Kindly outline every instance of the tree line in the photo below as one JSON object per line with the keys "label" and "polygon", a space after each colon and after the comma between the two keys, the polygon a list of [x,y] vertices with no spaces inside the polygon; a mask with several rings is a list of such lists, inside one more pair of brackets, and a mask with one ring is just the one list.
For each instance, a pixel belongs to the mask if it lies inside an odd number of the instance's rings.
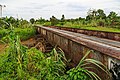
{"label": "tree line", "polygon": [[80,17],[73,19],[74,18],[70,19],[66,19],[64,13],[61,18],[62,19],[58,19],[54,16],[53,16],[48,20],[43,19],[42,17],[36,20],[33,18],[30,19],[30,21],[33,25],[33,23],[37,23],[42,25],[55,26],[63,26],[68,23],[75,24],[79,25],[79,24],[83,26],[90,26],[95,27],[99,26],[104,27],[111,27],[120,28],[120,16],[118,16],[118,14],[116,12],[112,11],[107,15],[105,14],[104,10],[100,9],[96,10],[97,9],[89,9],[87,13],[87,16],[84,18]]}
{"label": "tree line", "polygon": [[116,12],[112,11],[107,15],[105,14],[104,10],[100,9],[96,10],[97,9],[89,9],[87,13],[87,16],[84,18],[80,17],[73,19],[74,18],[69,19],[65,18],[65,17],[64,13],[61,17],[61,19],[58,19],[58,18],[54,16],[53,16],[49,18],[51,19],[47,20],[41,17],[38,19],[31,18],[28,22],[27,20],[21,18],[21,19],[16,18],[12,17],[4,17],[0,18],[0,28],[5,28],[5,29],[9,28],[9,25],[12,24],[12,26],[17,27],[24,28],[29,27],[30,23],[33,24],[37,24],[49,26],[83,26],[96,27],[100,26],[101,27],[109,27],[116,28],[120,28],[120,17]]}

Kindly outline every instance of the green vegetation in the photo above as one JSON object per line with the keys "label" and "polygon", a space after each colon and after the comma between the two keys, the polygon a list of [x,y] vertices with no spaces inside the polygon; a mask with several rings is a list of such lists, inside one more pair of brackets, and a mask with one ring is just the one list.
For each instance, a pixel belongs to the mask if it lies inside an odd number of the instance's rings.
{"label": "green vegetation", "polygon": [[10,32],[9,32],[10,30],[10,26],[12,26],[16,29],[14,30],[17,35],[19,35],[21,40],[25,40],[30,38],[35,35],[36,31],[37,30],[33,27],[34,26],[27,21],[22,19],[16,19],[12,17],[7,18],[9,17],[2,17],[4,18],[0,18],[0,39],[4,41],[6,41],[5,38],[6,40],[6,36],[8,36]]}
{"label": "green vegetation", "polygon": [[51,56],[48,56],[46,55],[34,48],[29,49],[26,47],[21,45],[20,42],[19,36],[16,34],[14,30],[10,30],[10,33],[8,37],[7,35],[9,42],[9,46],[6,50],[5,53],[1,54],[0,57],[0,69],[1,67],[0,74],[0,79],[4,80],[8,79],[12,80],[17,79],[21,80],[22,79],[26,80],[27,79],[33,79],[31,80],[40,79],[51,79],[49,80],[56,78],[54,77],[58,77],[63,74],[64,74],[64,65],[61,60],[61,57],[57,57],[60,55],[56,54],[56,53],[54,49],[53,50],[50,55]]}
{"label": "green vegetation", "polygon": [[81,29],[94,30],[101,31],[112,32],[116,32],[120,33],[120,29],[114,28],[102,27],[81,27]]}
{"label": "green vegetation", "polygon": [[[109,32],[113,32],[120,33],[120,29],[116,28],[106,27],[97,26],[99,27],[84,27],[86,26],[82,27],[76,25],[74,26],[62,26],[62,27],[75,28],[88,30],[101,31]],[[59,27],[60,27],[60,26],[59,25]]]}
{"label": "green vegetation", "polygon": [[6,79],[13,80],[79,80],[93,80],[93,79],[97,80],[101,80],[101,79],[98,75],[93,72],[88,70],[88,68],[92,68],[92,69],[94,68],[90,66],[86,66],[89,64],[93,64],[97,66],[99,68],[104,71],[108,74],[110,74],[109,73],[106,67],[100,62],[93,59],[86,59],[86,58],[90,53],[90,51],[81,59],[79,63],[76,67],[71,69],[67,71],[66,69],[67,65],[64,63],[67,62],[67,61],[65,57],[63,52],[61,51],[57,52],[55,48],[50,52],[52,53],[47,53],[45,54],[41,52],[34,48],[29,49],[26,47],[20,44],[20,40],[19,36],[18,36],[14,29],[11,25],[9,36],[7,36],[9,44],[8,42],[8,47],[3,54],[0,54],[0,69],[1,67],[0,74],[0,79],[3,80],[8,80]]}
{"label": "green vegetation", "polygon": [[105,72],[105,73],[109,75],[109,72],[107,68],[100,62],[93,59],[89,59],[85,58],[90,54],[90,51],[87,52],[80,61],[78,65],[76,67],[72,68],[69,71],[67,68],[69,64],[69,61],[65,58],[64,53],[62,50],[56,51],[56,48],[55,48],[49,53],[43,53],[35,48],[33,47],[29,49],[25,46],[22,45],[20,41],[28,39],[35,35],[36,31],[36,30],[33,26],[33,24],[49,25],[54,26],[62,26],[62,27],[66,26],[84,29],[95,30],[105,29],[109,31],[109,30],[117,32],[119,28],[119,23],[118,25],[119,19],[119,17],[116,13],[112,12],[107,16],[106,16],[102,10],[98,10],[96,13],[95,10],[91,11],[90,11],[89,15],[85,18],[69,19],[65,19],[65,18],[64,14],[60,20],[53,16],[49,19],[51,20],[46,20],[42,18],[36,20],[33,18],[30,19],[30,23],[26,20],[20,19],[16,19],[12,17],[6,17],[0,18],[0,41],[7,43],[7,48],[6,46],[5,51],[1,51],[0,56],[0,80],[101,80],[101,78],[95,73],[91,70],[89,69],[94,69],[94,68],[91,64]]}
{"label": "green vegetation", "polygon": [[30,21],[32,24],[35,22],[34,18],[31,18]]}
{"label": "green vegetation", "polygon": [[[106,67],[107,66],[105,66],[100,62],[96,60],[92,59],[88,59],[86,58],[90,53],[92,51],[88,51],[83,57],[80,61],[79,63],[75,68],[71,69],[67,72],[68,74],[68,78],[66,79],[71,80],[95,80],[93,79],[97,80],[101,80],[101,78],[95,73],[89,70],[90,69],[94,69],[97,70],[94,68],[96,66],[97,67],[104,71],[105,73],[106,71],[106,75],[107,73],[110,77],[109,72]],[[93,67],[92,65],[91,67],[92,64],[96,65]]]}
{"label": "green vegetation", "polygon": [[[15,28],[15,33],[20,36],[21,41],[22,40],[26,40],[30,38],[36,34],[34,33],[36,33],[34,28],[30,27],[32,28],[23,28],[25,29],[21,28]],[[0,36],[2,39],[3,41],[4,39],[8,34],[9,36],[9,29],[4,29],[0,30]]]}
{"label": "green vegetation", "polygon": [[66,19],[64,15],[63,14],[61,19],[58,19],[54,16],[51,17],[50,20],[46,20],[42,18],[35,20],[35,24],[39,24],[47,26],[54,26],[69,27],[78,28],[92,30],[106,31],[109,32],[120,32],[120,16],[118,16],[118,14],[112,11],[107,15],[106,15],[102,9],[94,10],[96,9],[90,9],[87,13],[87,14],[86,18],[78,17],[80,18],[72,19]]}

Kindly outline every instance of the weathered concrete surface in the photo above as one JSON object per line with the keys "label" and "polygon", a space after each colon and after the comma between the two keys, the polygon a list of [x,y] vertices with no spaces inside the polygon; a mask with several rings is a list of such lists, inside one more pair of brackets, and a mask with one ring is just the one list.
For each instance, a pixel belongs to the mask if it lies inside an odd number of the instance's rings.
{"label": "weathered concrete surface", "polygon": [[[67,41],[73,41],[77,43],[85,46],[92,49],[100,52],[106,55],[108,55],[115,58],[120,59],[120,53],[119,55],[120,51],[120,42],[115,41],[111,40],[103,39],[94,37],[90,37],[83,34],[80,34],[67,31],[54,29],[45,27],[41,28],[41,31],[43,31],[43,35],[46,36],[47,36],[48,40],[53,43],[55,42],[54,37],[54,35],[57,35],[58,36],[58,40],[60,40],[60,42],[55,44],[59,44],[59,46],[63,47],[63,45],[60,45],[63,44],[64,40],[67,39],[69,40]],[[63,38],[65,39],[61,39],[62,38]],[[61,41],[62,43],[60,43]]]}
{"label": "weathered concrete surface", "polygon": [[[87,57],[92,58],[93,58],[100,61],[106,65],[107,66],[109,66],[108,61],[109,63],[109,58],[113,58],[119,60],[120,60],[120,42],[111,40],[104,39],[91,36],[89,36],[82,34],[71,32],[63,30],[55,29],[47,27],[38,27],[38,30],[42,36],[43,35],[52,45],[57,45],[64,51],[67,58],[67,59],[71,59],[71,61],[74,65],[72,66],[76,66],[79,62],[80,59],[85,55],[87,51],[92,50],[94,50],[94,53],[92,53]],[[102,80],[106,80],[108,79],[104,79]],[[101,76],[105,75],[103,74],[104,75],[99,75]],[[100,74],[102,73],[101,71]]]}
{"label": "weathered concrete surface", "polygon": [[47,27],[56,28],[57,29],[70,31],[78,33],[85,34],[90,36],[94,36],[102,38],[110,39],[113,40],[120,41],[120,33],[116,32],[111,32],[101,31],[93,30],[79,29],[66,27],[61,27],[53,26],[49,26]]}

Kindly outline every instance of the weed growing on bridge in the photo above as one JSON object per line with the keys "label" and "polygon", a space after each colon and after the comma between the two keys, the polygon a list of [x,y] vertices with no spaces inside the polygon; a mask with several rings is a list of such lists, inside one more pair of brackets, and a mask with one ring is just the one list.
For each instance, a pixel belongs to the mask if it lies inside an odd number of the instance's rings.
{"label": "weed growing on bridge", "polygon": [[[4,53],[0,55],[0,79],[3,80],[8,80],[6,79],[13,80],[48,80],[87,80],[92,79],[101,80],[99,76],[97,76],[94,72],[86,70],[89,68],[92,68],[85,65],[92,63],[94,64],[107,73],[107,71],[101,67],[103,67],[105,66],[101,63],[95,60],[91,59],[86,59],[86,57],[89,53],[89,52],[81,59],[78,65],[78,66],[67,71],[66,72],[65,66],[66,68],[66,64],[64,64],[63,59],[66,60],[64,55],[62,51],[62,53],[58,53],[55,48],[47,55],[41,52],[34,48],[29,49],[26,47],[21,45],[20,42],[19,35],[18,37],[12,28],[11,27],[10,35],[8,37],[9,42],[9,46]],[[88,63],[85,63],[86,62]]]}

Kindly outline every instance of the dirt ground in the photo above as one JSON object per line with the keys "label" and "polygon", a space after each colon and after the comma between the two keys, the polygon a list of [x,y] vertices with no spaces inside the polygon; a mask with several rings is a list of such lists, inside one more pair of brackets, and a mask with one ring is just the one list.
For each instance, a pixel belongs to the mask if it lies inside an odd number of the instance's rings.
{"label": "dirt ground", "polygon": [[3,52],[7,46],[8,45],[2,44],[0,44],[0,53],[4,53]]}
{"label": "dirt ground", "polygon": [[35,38],[31,38],[25,41],[23,41],[20,43],[26,46],[29,47],[35,46],[36,42]]}
{"label": "dirt ground", "polygon": [[[51,51],[53,48],[54,47],[50,45],[42,36],[38,35],[36,35],[36,36],[29,39],[25,41],[22,41],[21,44],[28,47],[29,48],[34,47],[39,50],[46,53],[52,52]],[[6,45],[2,44],[0,44],[0,53],[3,53],[5,49],[7,47],[7,43]]]}
{"label": "dirt ground", "polygon": [[[31,45],[34,46],[35,42],[36,42],[34,38],[31,38],[25,41],[22,41],[21,43],[26,46],[30,47]],[[0,53],[2,53],[5,49],[7,46],[7,44],[0,44]]]}

